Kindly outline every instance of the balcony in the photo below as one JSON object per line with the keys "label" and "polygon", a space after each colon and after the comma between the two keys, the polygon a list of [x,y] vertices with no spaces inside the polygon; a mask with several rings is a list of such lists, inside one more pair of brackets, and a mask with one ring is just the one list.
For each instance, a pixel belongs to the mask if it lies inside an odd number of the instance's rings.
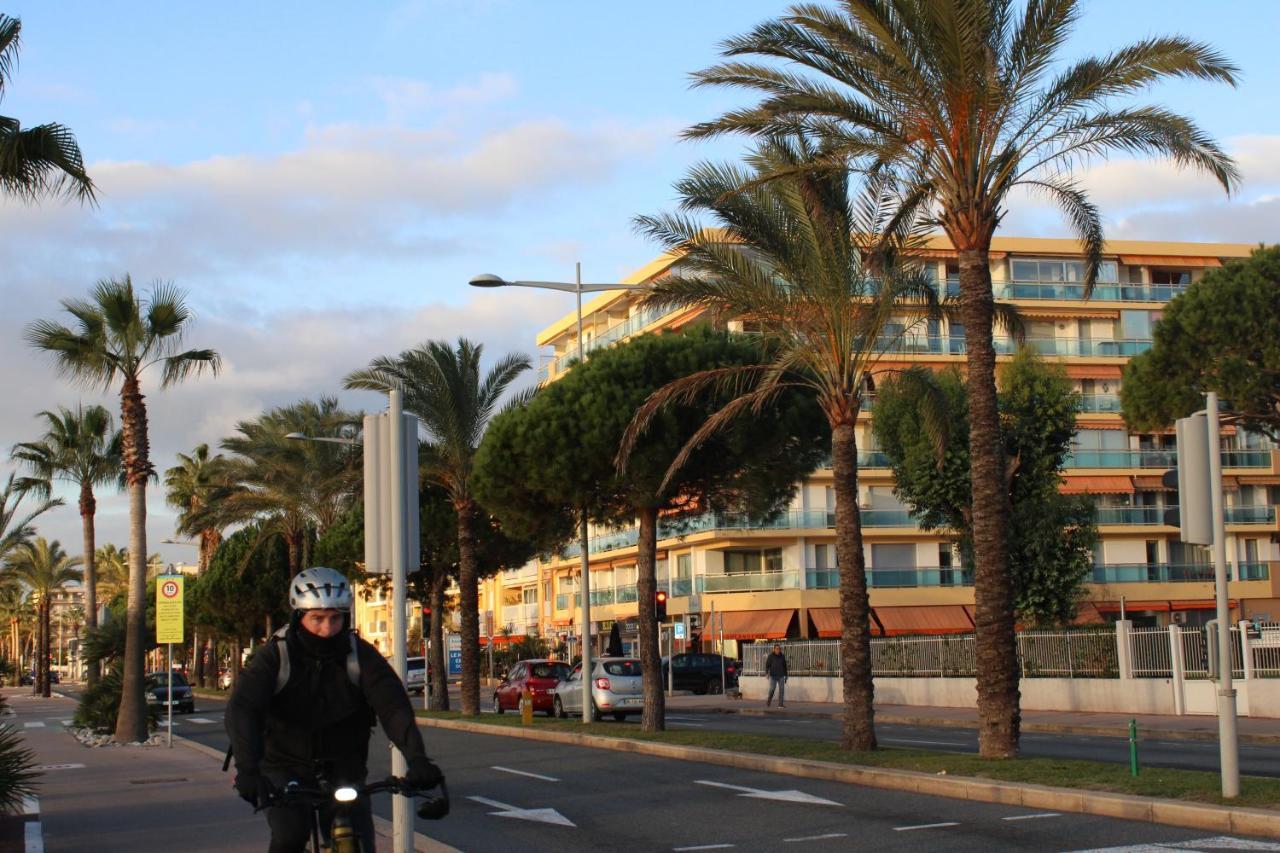
{"label": "balcony", "polygon": [[572,606],[569,602],[570,597],[568,593],[558,593],[555,598],[555,607],[557,611],[563,611],[567,610],[571,607],[576,609],[581,606],[581,593],[572,593]]}
{"label": "balcony", "polygon": [[[1214,582],[1214,570],[1212,565],[1196,564],[1177,564],[1160,563],[1156,564],[1100,564],[1093,567],[1091,581],[1096,584],[1135,583],[1171,583]],[[1240,580],[1269,580],[1269,566],[1265,563],[1245,563],[1240,566]],[[1234,565],[1228,565],[1228,578],[1233,580]]]}
{"label": "balcony", "polygon": [[776,571],[760,573],[711,575],[699,576],[697,585],[699,592],[712,593],[727,593],[772,591],[801,588],[801,573],[797,571]]}
{"label": "balcony", "polygon": [[1080,412],[1085,413],[1120,413],[1122,410],[1119,396],[1107,394],[1081,394],[1080,399]]}
{"label": "balcony", "polygon": [[[944,567],[919,567],[895,569],[866,569],[867,588],[877,589],[902,588],[973,586],[973,574],[971,569]],[[839,569],[811,569],[806,571],[806,586],[810,589],[837,589],[839,585]]]}
{"label": "balcony", "polygon": [[[1165,511],[1172,509],[1176,509],[1176,505],[1159,506],[1115,507],[1096,507],[1095,512],[1096,523],[1100,525],[1163,525]],[[1275,519],[1275,507],[1266,505],[1256,506],[1231,506],[1224,508],[1225,524],[1235,525],[1272,524]]]}
{"label": "balcony", "polygon": [[[1084,284],[1077,282],[1052,282],[1005,281],[992,283],[995,297],[1002,300],[1084,300]],[[1094,287],[1091,296],[1092,301],[1167,302],[1186,291],[1186,285],[1160,285],[1122,284],[1114,282],[1099,282]]]}
{"label": "balcony", "polygon": [[[1077,449],[1069,453],[1064,463],[1066,468],[1130,468],[1167,469],[1176,467],[1176,450],[1085,450]],[[1271,468],[1271,450],[1227,450],[1222,452],[1222,468]]]}
{"label": "balcony", "polygon": [[666,590],[672,598],[681,597],[687,597],[692,594],[693,582],[691,578],[676,578],[668,582],[660,580],[657,585],[658,590]]}
{"label": "balcony", "polygon": [[[637,333],[646,327],[656,322],[671,311],[651,308],[642,310],[610,327],[604,332],[596,335],[585,342],[585,348],[587,353],[614,343]],[[576,344],[538,371],[538,381],[544,381],[551,376],[558,375],[566,371],[571,365],[580,358]]]}
{"label": "balcony", "polygon": [[[1147,351],[1153,346],[1151,339],[1120,339],[1038,338],[1027,337],[1023,343],[1043,355],[1056,356],[1131,357]],[[887,353],[907,354],[964,355],[966,351],[965,339],[959,335],[953,336],[914,334],[909,332],[901,335],[880,337],[877,343],[879,351]],[[1013,354],[1019,345],[1011,339],[998,338],[993,341],[997,354]]]}

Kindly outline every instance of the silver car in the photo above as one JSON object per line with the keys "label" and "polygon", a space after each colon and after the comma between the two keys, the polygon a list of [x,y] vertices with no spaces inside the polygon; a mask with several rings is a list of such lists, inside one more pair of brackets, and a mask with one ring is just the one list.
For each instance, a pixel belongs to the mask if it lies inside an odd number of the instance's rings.
{"label": "silver car", "polygon": [[[633,658],[606,657],[593,660],[591,678],[591,712],[593,720],[600,721],[607,714],[612,714],[615,719],[622,721],[628,714],[642,714],[644,702],[640,660]],[[583,687],[582,667],[579,663],[565,680],[560,682],[554,689],[553,707],[556,716],[563,717],[582,713]]]}

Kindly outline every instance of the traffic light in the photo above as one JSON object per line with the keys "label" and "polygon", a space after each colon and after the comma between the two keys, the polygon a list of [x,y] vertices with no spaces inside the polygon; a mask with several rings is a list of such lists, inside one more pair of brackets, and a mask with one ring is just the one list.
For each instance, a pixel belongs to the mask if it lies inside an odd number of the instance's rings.
{"label": "traffic light", "polygon": [[1176,426],[1177,450],[1177,467],[1162,474],[1162,483],[1166,488],[1177,489],[1179,497],[1178,508],[1165,510],[1163,521],[1167,525],[1180,527],[1180,541],[1192,544],[1211,545],[1213,540],[1210,470],[1210,453],[1207,418],[1201,415],[1178,419]]}
{"label": "traffic light", "polygon": [[658,590],[655,594],[654,605],[655,603],[655,621],[660,622],[666,621],[667,615],[667,607],[668,593],[664,590]]}
{"label": "traffic light", "polygon": [[430,605],[424,605],[422,608],[422,617],[425,622],[429,622],[431,618],[432,614],[432,610]]}

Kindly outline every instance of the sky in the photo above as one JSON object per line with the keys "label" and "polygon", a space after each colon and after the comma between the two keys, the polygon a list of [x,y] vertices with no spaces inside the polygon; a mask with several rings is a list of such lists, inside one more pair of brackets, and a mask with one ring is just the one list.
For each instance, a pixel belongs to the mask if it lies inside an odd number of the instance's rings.
{"label": "sky", "polygon": [[[681,142],[680,130],[746,101],[741,94],[689,87],[689,74],[716,62],[720,42],[786,10],[774,0],[622,3],[516,0],[224,3],[11,0],[0,10],[23,21],[21,57],[0,109],[28,126],[58,120],[74,130],[100,194],[94,209],[54,200],[31,206],[0,200],[0,476],[11,445],[39,437],[38,411],[99,401],[118,412],[118,398],[68,383],[22,341],[22,327],[37,319],[65,319],[60,300],[84,296],[98,279],[131,276],[140,287],[164,280],[184,289],[197,316],[187,343],[220,351],[223,373],[161,391],[158,375],[144,376],[154,464],[162,471],[200,442],[215,444],[266,408],[333,394],[352,408],[375,412],[385,404],[375,393],[340,391],[344,374],[426,340],[464,337],[481,342],[490,358],[517,351],[545,360],[533,345],[536,332],[573,309],[572,296],[528,289],[476,290],[465,283],[481,271],[512,278],[571,281],[578,260],[586,281],[617,281],[658,254],[632,227],[633,216],[672,208],[672,183],[697,161],[735,159],[742,142]],[[1238,89],[1192,82],[1163,85],[1144,98],[1190,115],[1237,156],[1246,180],[1230,200],[1204,178],[1177,173],[1168,163],[1119,160],[1092,164],[1081,173],[1114,238],[1273,242],[1280,239],[1280,71],[1273,33],[1280,31],[1280,2],[1239,0],[1212,9],[1191,0],[1086,0],[1084,16],[1064,54],[1071,59],[1153,35],[1180,33],[1214,44],[1242,69]],[[1021,199],[1010,209],[1002,234],[1065,236],[1062,219],[1035,199]],[[195,549],[161,542],[173,536],[173,514],[157,487],[149,493],[148,545],[167,561],[191,561]],[[128,518],[125,498],[108,492],[99,498],[98,541],[127,545]],[[78,551],[79,521],[72,492],[67,504],[40,519],[40,533]]]}

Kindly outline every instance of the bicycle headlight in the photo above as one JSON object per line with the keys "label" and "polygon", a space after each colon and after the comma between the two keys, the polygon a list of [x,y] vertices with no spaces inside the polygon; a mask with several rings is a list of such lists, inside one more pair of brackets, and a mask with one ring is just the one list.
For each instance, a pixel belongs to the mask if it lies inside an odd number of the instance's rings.
{"label": "bicycle headlight", "polygon": [[355,801],[358,796],[358,792],[355,788],[347,786],[337,787],[333,795],[336,802],[347,803]]}

